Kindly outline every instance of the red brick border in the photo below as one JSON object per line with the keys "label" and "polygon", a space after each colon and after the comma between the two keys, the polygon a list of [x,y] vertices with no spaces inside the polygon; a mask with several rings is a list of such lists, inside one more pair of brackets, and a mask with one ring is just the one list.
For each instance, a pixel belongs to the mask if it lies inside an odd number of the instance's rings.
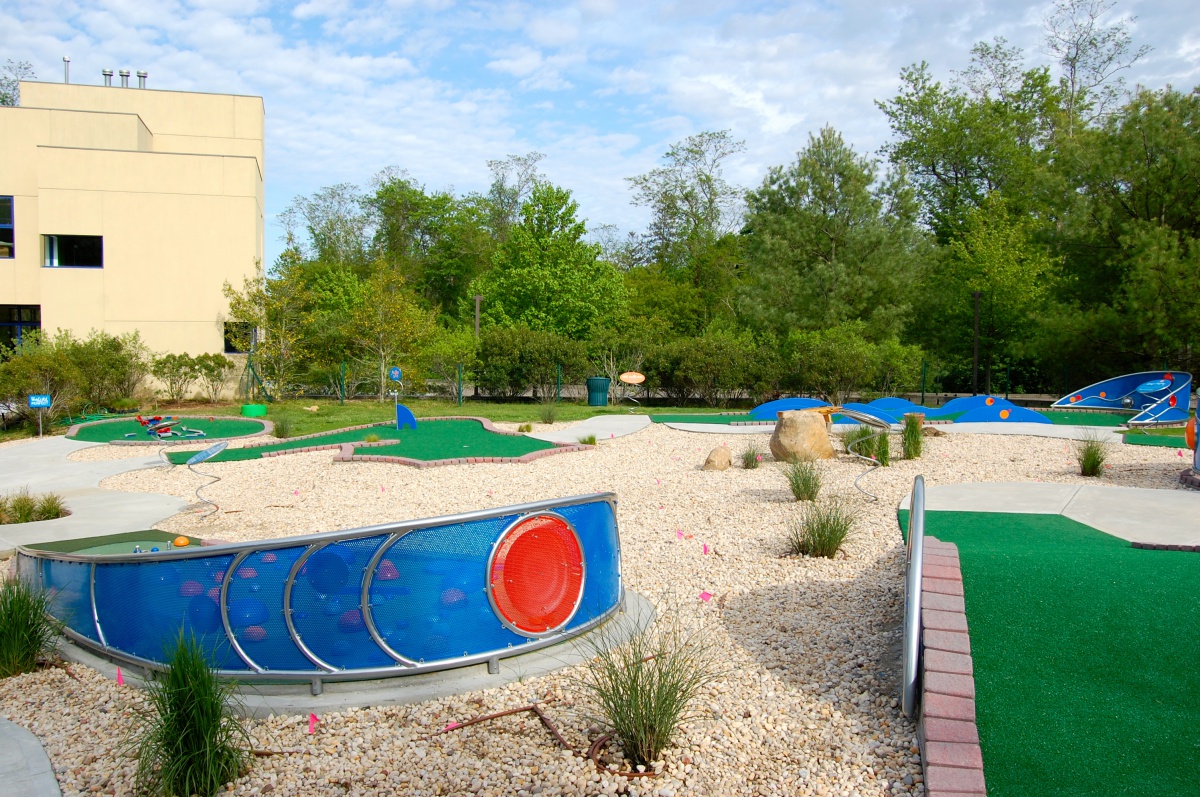
{"label": "red brick border", "polygon": [[974,678],[960,564],[957,546],[926,536],[924,542],[922,600],[922,711],[918,726],[926,797],[965,797],[969,795],[987,795],[983,761],[976,722]]}
{"label": "red brick border", "polygon": [[[274,429],[274,423],[264,418],[249,418],[241,416],[205,416],[173,416],[185,420],[203,420],[207,418],[230,420],[248,420],[260,422],[264,427],[261,431],[251,434],[234,437],[212,438],[203,437],[148,440],[127,439],[108,441],[108,445],[127,446],[168,446],[203,443],[210,443],[228,440],[242,440],[271,434]],[[132,415],[120,418],[111,418],[74,424],[67,431],[65,435],[68,439],[73,439],[71,435],[77,434],[81,427],[132,419],[136,418]]]}
{"label": "red brick border", "polygon": [[1180,473],[1179,481],[1186,486],[1194,488],[1200,489],[1200,477],[1189,467]]}

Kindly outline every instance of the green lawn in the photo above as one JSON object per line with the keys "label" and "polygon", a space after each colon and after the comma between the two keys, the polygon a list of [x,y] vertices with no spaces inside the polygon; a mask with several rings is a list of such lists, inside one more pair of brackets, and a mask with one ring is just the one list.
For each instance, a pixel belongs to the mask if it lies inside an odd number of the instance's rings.
{"label": "green lawn", "polygon": [[[185,426],[189,429],[205,431],[205,438],[197,438],[196,442],[201,442],[205,439],[217,439],[243,437],[261,432],[266,427],[257,420],[216,418],[210,421],[208,417],[184,417],[174,429],[180,429]],[[103,443],[122,440],[143,441],[151,441],[155,439],[147,434],[146,429],[134,418],[100,422],[82,426],[72,438],[81,441]],[[186,439],[180,437],[166,438],[172,441]],[[157,413],[165,416],[174,413]]]}
{"label": "green lawn", "polygon": [[[336,444],[362,442],[369,436],[379,437],[379,441],[398,440],[395,445],[371,447],[363,450],[363,454],[398,456],[427,460],[467,457],[518,457],[530,452],[555,447],[552,443],[522,436],[504,435],[486,431],[477,420],[429,420],[418,422],[417,429],[396,430],[393,425],[338,431],[302,439],[290,439],[269,445],[226,450],[212,458],[210,462],[242,461],[261,458],[262,453]],[[174,464],[184,464],[195,452],[168,452],[166,456]]]}
{"label": "green lawn", "polygon": [[1200,554],[1132,549],[1129,543],[1058,515],[928,512],[926,533],[959,546],[975,671],[978,721],[989,793],[992,797],[1126,795],[1173,797],[1198,793],[1195,761],[1200,749]]}

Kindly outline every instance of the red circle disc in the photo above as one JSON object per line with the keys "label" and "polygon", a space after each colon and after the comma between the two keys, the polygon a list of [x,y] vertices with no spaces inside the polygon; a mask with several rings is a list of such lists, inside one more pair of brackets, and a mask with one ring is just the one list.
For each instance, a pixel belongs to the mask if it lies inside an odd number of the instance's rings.
{"label": "red circle disc", "polygon": [[563,518],[552,515],[535,515],[522,520],[507,531],[497,546],[491,563],[489,585],[494,611],[517,631],[533,635],[549,633],[565,625],[574,614],[582,595],[584,579],[583,553],[575,532]]}

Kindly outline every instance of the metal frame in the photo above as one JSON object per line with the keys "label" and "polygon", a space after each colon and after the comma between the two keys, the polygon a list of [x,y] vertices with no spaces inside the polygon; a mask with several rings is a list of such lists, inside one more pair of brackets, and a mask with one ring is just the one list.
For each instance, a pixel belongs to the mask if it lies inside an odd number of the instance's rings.
{"label": "metal frame", "polygon": [[[538,639],[555,634],[568,625],[580,608],[587,582],[586,554],[578,533],[573,524],[559,513],[546,511],[530,513],[521,516],[506,527],[493,544],[487,560],[484,577],[486,593],[493,612],[502,625],[518,635],[532,639]],[[571,533],[580,552],[582,576],[578,595],[570,613],[564,621],[558,625],[541,632],[530,632],[519,628],[505,617],[496,602],[492,579],[492,575],[495,558],[508,535],[521,524],[534,517],[551,517],[562,521]]]}
{"label": "metal frame", "polygon": [[308,559],[315,553],[324,549],[333,543],[331,541],[323,544],[310,545],[293,565],[285,581],[283,599],[283,614],[286,626],[292,641],[304,656],[316,666],[328,672],[338,672],[338,668],[326,662],[315,654],[302,640],[301,636],[295,627],[292,617],[293,611],[291,603],[292,592],[296,577]]}
{"label": "metal frame", "polygon": [[240,565],[254,552],[248,551],[243,551],[234,558],[225,572],[220,589],[219,598],[219,606],[222,625],[228,641],[235,652],[249,668],[257,672],[261,672],[265,669],[255,662],[243,649],[232,628],[229,617],[228,596],[229,587]]}
{"label": "metal frame", "polygon": [[906,581],[904,613],[902,711],[908,717],[914,719],[919,707],[919,686],[921,655],[921,598],[923,575],[923,558],[925,499],[925,488],[923,476],[917,475],[914,480],[911,497],[906,555]]}
{"label": "metal frame", "polygon": [[392,648],[379,632],[374,620],[370,595],[370,589],[373,584],[374,576],[379,564],[387,553],[407,532],[392,535],[382,543],[369,562],[363,580],[360,601],[360,608],[366,629],[374,642],[389,656],[399,663],[407,667],[418,666],[419,662],[404,656]]}

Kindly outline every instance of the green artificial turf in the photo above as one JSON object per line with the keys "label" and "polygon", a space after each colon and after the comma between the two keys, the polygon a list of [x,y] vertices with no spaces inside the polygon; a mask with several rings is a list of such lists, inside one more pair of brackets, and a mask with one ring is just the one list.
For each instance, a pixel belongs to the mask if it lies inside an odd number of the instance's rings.
{"label": "green artificial turf", "polygon": [[959,546],[974,662],[978,721],[989,794],[993,797],[1124,795],[1157,797],[1198,794],[1195,760],[1200,750],[1200,605],[1200,554],[1133,549],[1128,543],[1061,516],[958,512],[927,512],[925,533]]}
{"label": "green artificial turf", "polygon": [[[82,441],[104,443],[123,440],[140,441],[151,441],[155,439],[147,434],[146,429],[136,419],[130,418],[84,425],[70,438]],[[217,439],[243,437],[261,432],[265,425],[257,420],[216,418],[210,421],[208,417],[182,417],[180,423],[173,428],[179,430],[184,427],[205,432],[205,438],[196,438],[197,442],[201,442],[205,439]],[[185,438],[169,436],[168,441],[177,441]],[[130,433],[134,433],[132,437],[125,437]]]}
{"label": "green artificial turf", "polygon": [[[418,420],[417,429],[396,430],[392,424],[336,432],[300,439],[289,439],[270,445],[226,450],[207,461],[212,462],[241,461],[260,458],[264,452],[288,450],[345,443],[361,443],[369,436],[376,436],[381,441],[400,440],[396,445],[372,446],[357,453],[374,455],[401,456],[423,460],[486,456],[514,457],[555,446],[551,443],[522,436],[503,435],[486,431],[477,420]],[[167,458],[174,464],[184,464],[195,452],[167,452]]]}
{"label": "green artificial turf", "polygon": [[1186,440],[1183,435],[1159,435],[1137,434],[1125,434],[1123,438],[1124,443],[1132,445],[1166,447],[1171,448],[1184,449],[1188,448]]}
{"label": "green artificial turf", "polygon": [[1125,413],[1100,411],[1043,410],[1042,410],[1035,410],[1048,418],[1053,424],[1060,425],[1094,426],[1101,427],[1115,427],[1123,425],[1129,418],[1133,417],[1133,413],[1129,412]]}

